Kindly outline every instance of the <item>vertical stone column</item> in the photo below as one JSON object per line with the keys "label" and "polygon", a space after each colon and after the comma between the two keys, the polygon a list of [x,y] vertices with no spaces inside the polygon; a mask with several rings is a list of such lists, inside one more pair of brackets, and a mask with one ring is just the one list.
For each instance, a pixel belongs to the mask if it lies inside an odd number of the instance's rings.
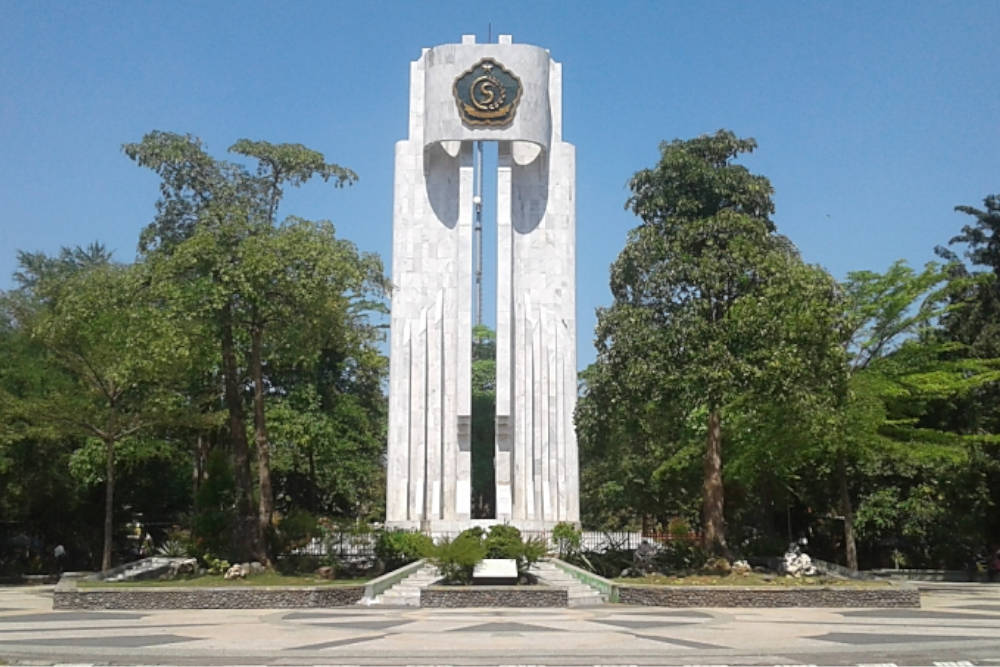
{"label": "vertical stone column", "polygon": [[450,374],[445,380],[454,406],[449,409],[454,421],[454,428],[449,430],[448,476],[455,481],[447,500],[447,510],[443,518],[453,521],[466,522],[471,518],[471,409],[472,279],[473,263],[472,240],[474,180],[473,153],[473,142],[464,141],[461,149],[459,175],[459,199],[456,270],[455,275],[457,301],[450,320],[456,324],[453,334],[454,344],[450,347],[454,360],[449,366]]}
{"label": "vertical stone column", "polygon": [[511,165],[510,142],[501,142],[498,147],[497,190],[496,210],[497,214],[497,311],[496,334],[496,443],[494,459],[496,520],[509,522],[512,517],[514,421],[512,374],[516,349],[512,297],[513,267],[511,213]]}
{"label": "vertical stone column", "polygon": [[512,400],[514,426],[512,518],[526,528],[545,528],[559,521],[579,521],[577,448],[573,421],[576,393],[575,356],[575,156],[573,146],[561,141],[561,67],[555,62],[550,64],[548,97],[551,115],[551,135],[547,150],[533,143],[512,142],[511,158],[513,328],[515,335],[511,381],[515,394]]}

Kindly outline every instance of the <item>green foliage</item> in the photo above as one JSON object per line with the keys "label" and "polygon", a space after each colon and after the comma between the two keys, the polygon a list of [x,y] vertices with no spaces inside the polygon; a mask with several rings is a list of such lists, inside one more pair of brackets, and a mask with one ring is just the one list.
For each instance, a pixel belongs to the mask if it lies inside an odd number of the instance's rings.
{"label": "green foliage", "polygon": [[212,553],[230,555],[233,542],[233,533],[236,529],[237,518],[235,511],[235,484],[232,468],[225,453],[220,450],[214,450],[208,458],[206,480],[201,484],[195,499],[195,511],[192,521],[192,537],[196,554]]}
{"label": "green foliage", "polygon": [[[544,540],[532,538],[525,542],[520,532],[516,527],[505,524],[494,524],[482,538],[487,558],[512,559],[517,560],[517,567],[519,574],[525,574],[529,567],[547,554],[547,545]],[[471,537],[476,534],[466,530],[467,535]]]}
{"label": "green foliage", "polygon": [[167,557],[185,557],[189,555],[188,549],[188,545],[179,540],[169,539],[156,548],[157,555]]}
{"label": "green foliage", "polygon": [[462,531],[461,530],[460,536],[468,536],[477,539],[481,541],[486,537],[487,531],[480,526],[473,526]]}
{"label": "green foliage", "polygon": [[850,272],[844,286],[846,307],[848,314],[848,338],[852,355],[851,370],[855,372],[867,367],[874,360],[887,355],[905,336],[925,330],[935,318],[945,312],[942,302],[945,292],[940,287],[946,276],[945,271],[936,263],[928,263],[920,274],[916,273],[900,259],[883,274],[870,271]]}
{"label": "green foliage", "polygon": [[204,553],[200,558],[207,572],[212,575],[222,575],[232,566],[228,560],[216,558],[209,553]]}
{"label": "green foliage", "polygon": [[563,521],[558,523],[552,528],[551,535],[552,539],[556,542],[560,559],[563,558],[579,550],[582,539],[582,533],[575,524]]}
{"label": "green foliage", "polygon": [[538,536],[533,536],[523,543],[520,556],[518,560],[520,574],[524,573],[534,564],[547,556],[549,550],[548,545],[545,539]]}
{"label": "green foliage", "polygon": [[295,508],[280,519],[273,534],[274,543],[273,548],[273,553],[286,553],[294,549],[307,545],[313,538],[322,536],[317,518],[307,510]]}
{"label": "green foliage", "polygon": [[169,415],[178,399],[168,388],[176,367],[185,361],[187,349],[148,292],[148,273],[144,265],[123,266],[110,263],[104,249],[95,244],[87,250],[64,251],[58,259],[22,253],[21,290],[8,303],[19,326],[44,349],[46,364],[56,370],[59,383],[49,383],[44,391],[20,393],[13,408],[19,419],[54,436],[77,439],[90,446],[73,455],[74,471],[90,483],[100,482],[105,486],[104,535],[101,568],[111,567],[114,534],[115,478],[121,460],[137,463],[133,456],[156,455],[157,443],[138,437]]}
{"label": "green foliage", "polygon": [[[269,561],[261,537],[272,530],[275,498],[292,497],[312,510],[333,511],[317,491],[336,481],[337,514],[373,513],[376,509],[370,493],[354,497],[342,492],[351,485],[368,490],[379,476],[373,471],[381,457],[383,398],[378,390],[386,365],[376,347],[380,335],[368,315],[386,311],[382,302],[387,285],[378,256],[359,252],[352,243],[336,237],[332,224],[290,217],[279,224],[276,213],[285,189],[318,177],[339,186],[353,183],[357,176],[346,168],[326,163],[322,154],[299,145],[240,140],[229,151],[256,160],[256,170],[210,157],[196,137],[152,131],[139,142],[123,146],[128,157],[161,176],[161,196],[154,221],[143,233],[139,246],[155,269],[155,285],[175,318],[213,341],[218,354],[233,461],[241,553]],[[289,417],[282,444],[290,451],[275,451],[269,431],[269,408],[276,398],[292,396],[283,414]],[[316,458],[332,459],[337,453],[350,463],[344,480],[322,480],[316,472]],[[256,489],[252,480],[243,391],[248,382],[252,385],[253,439],[258,471]],[[324,385],[317,393],[321,401],[292,397],[296,380]],[[334,413],[313,430],[301,426],[320,412]],[[291,464],[272,479],[272,456]],[[299,456],[296,434],[310,439]],[[342,435],[351,442],[341,447],[329,440]],[[304,408],[313,414],[301,420],[292,413]],[[330,387],[331,376],[348,387]]]}
{"label": "green foliage", "polygon": [[497,524],[490,527],[484,539],[484,543],[487,558],[517,559],[520,555],[524,545],[520,531],[516,527],[505,524]]}
{"label": "green foliage", "polygon": [[678,517],[672,517],[668,523],[667,528],[667,533],[673,541],[679,541],[688,540],[692,532],[689,522],[682,518]]}
{"label": "green foliage", "polygon": [[582,568],[606,578],[613,578],[617,577],[630,568],[633,562],[634,550],[626,550],[618,548],[610,548],[602,551],[581,551],[569,556],[567,561]]}
{"label": "green foliage", "polygon": [[707,558],[706,552],[697,543],[692,541],[686,535],[681,539],[673,539],[662,545],[654,558],[654,566],[657,572],[666,574],[697,571],[705,565]]}
{"label": "green foliage", "polygon": [[[267,408],[276,501],[278,511],[289,512],[298,507],[315,513],[333,517],[375,518],[379,516],[384,490],[384,470],[381,462],[385,446],[383,397],[365,387],[346,383],[345,393],[331,387],[325,389],[335,396],[325,396],[323,387],[311,381],[292,382],[288,396],[272,398]],[[340,371],[334,365],[320,362],[317,369],[335,373]],[[379,370],[369,369],[377,375]]]}
{"label": "green foliage", "polygon": [[418,559],[432,556],[434,544],[430,537],[422,533],[399,530],[383,530],[378,533],[375,548],[376,556],[384,565],[386,571],[394,570]]}
{"label": "green foliage", "polygon": [[437,567],[440,574],[447,583],[467,585],[471,583],[475,566],[486,556],[487,550],[482,540],[472,534],[464,532],[454,539],[444,539],[433,546],[429,553],[430,560]]}
{"label": "green foliage", "polygon": [[730,562],[726,559],[722,557],[713,557],[706,560],[701,568],[702,572],[715,575],[728,575],[732,570]]}
{"label": "green foliage", "polygon": [[495,332],[482,325],[473,326],[472,339],[472,351],[471,464],[472,518],[492,518],[495,514],[495,475],[494,464],[496,397],[495,389],[496,375]]}
{"label": "green foliage", "polygon": [[723,548],[722,419],[736,401],[757,402],[751,395],[794,404],[825,393],[829,403],[844,381],[838,366],[843,357],[836,284],[823,270],[803,264],[790,241],[774,233],[770,183],[732,160],[755,147],[755,142],[722,130],[714,135],[662,144],[660,163],[633,175],[627,206],[641,218],[611,270],[612,307],[598,310],[596,369],[590,370],[576,420],[581,437],[581,462],[602,458],[629,466],[628,475],[599,474],[595,477],[621,484],[621,489],[604,482],[597,494],[618,494],[642,514],[688,514],[699,493],[695,475],[699,450],[705,452],[702,498],[705,540],[715,549]]}

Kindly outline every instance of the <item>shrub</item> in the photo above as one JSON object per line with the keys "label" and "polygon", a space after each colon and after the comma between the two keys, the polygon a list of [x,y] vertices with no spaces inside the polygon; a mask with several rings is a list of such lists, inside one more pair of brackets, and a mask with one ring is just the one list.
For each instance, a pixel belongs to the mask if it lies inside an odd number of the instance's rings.
{"label": "shrub", "polygon": [[560,559],[579,551],[582,541],[582,533],[574,524],[567,522],[559,522],[553,528],[551,534],[553,539],[556,543]]}
{"label": "shrub", "polygon": [[398,530],[384,530],[379,532],[375,546],[375,552],[378,559],[383,563],[386,570],[390,571],[429,555],[434,547],[432,539],[423,533]]}
{"label": "shrub", "polygon": [[282,556],[276,560],[275,568],[279,573],[287,575],[310,574],[314,572],[320,566],[326,564],[326,559],[316,556],[304,554],[291,554]]}
{"label": "shrub", "polygon": [[193,553],[200,555],[213,553],[231,555],[238,525],[235,510],[235,480],[226,453],[220,450],[213,450],[208,457],[206,478],[199,488],[195,501],[195,511],[192,522]]}
{"label": "shrub", "polygon": [[544,538],[538,537],[534,537],[523,543],[521,556],[518,560],[518,567],[519,573],[522,573],[548,553],[548,546]]}
{"label": "shrub", "polygon": [[188,550],[187,545],[176,539],[167,539],[158,547],[156,551],[158,555],[166,557],[186,557],[188,554]]}
{"label": "shrub", "polygon": [[571,563],[603,577],[615,578],[630,570],[633,561],[634,551],[623,549],[608,549],[604,551],[580,551],[566,559]]}
{"label": "shrub", "polygon": [[473,534],[465,533],[461,534],[453,540],[444,539],[430,550],[430,558],[446,582],[454,584],[467,584],[471,583],[475,566],[486,556],[486,548],[482,541]]}
{"label": "shrub", "polygon": [[727,575],[731,573],[732,568],[730,563],[725,557],[715,557],[706,561],[701,571],[711,574],[722,575]]}
{"label": "shrub", "polygon": [[678,517],[673,517],[668,523],[667,532],[672,541],[689,541],[691,536],[691,529],[690,525],[685,519]]}
{"label": "shrub", "polygon": [[534,538],[524,541],[520,532],[516,527],[504,524],[499,524],[491,526],[483,541],[486,552],[486,558],[514,559],[517,564],[518,573],[522,575],[529,569],[531,565],[546,555],[548,548],[544,539]]}
{"label": "shrub", "polygon": [[272,545],[275,553],[283,554],[306,545],[315,537],[319,537],[321,532],[318,520],[310,512],[300,509],[294,509],[281,519],[272,535]]}
{"label": "shrub", "polygon": [[486,534],[486,531],[482,527],[478,526],[473,526],[461,532],[459,536],[466,535],[473,537],[477,539],[482,540]]}
{"label": "shrub", "polygon": [[685,539],[676,539],[663,545],[654,558],[654,566],[656,571],[666,574],[682,571],[690,571],[699,569],[705,563],[706,555],[703,549],[696,543],[690,541],[685,533]]}
{"label": "shrub", "polygon": [[484,540],[484,544],[486,551],[486,558],[509,559],[518,559],[522,556],[523,544],[521,533],[516,527],[504,524],[498,524],[490,527],[489,531]]}
{"label": "shrub", "polygon": [[204,553],[201,557],[202,562],[204,563],[205,567],[209,574],[219,575],[224,574],[231,566],[230,562],[224,559],[219,559],[214,557],[208,553]]}

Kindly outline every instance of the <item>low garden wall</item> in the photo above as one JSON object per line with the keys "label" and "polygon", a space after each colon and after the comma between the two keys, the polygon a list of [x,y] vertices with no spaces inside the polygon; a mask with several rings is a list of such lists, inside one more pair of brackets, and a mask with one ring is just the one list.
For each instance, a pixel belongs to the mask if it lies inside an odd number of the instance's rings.
{"label": "low garden wall", "polygon": [[914,569],[875,569],[869,571],[873,576],[898,580],[917,581],[933,581],[960,582],[973,581],[984,578],[979,576],[978,572],[971,576],[966,570]]}
{"label": "low garden wall", "polygon": [[565,588],[542,586],[477,586],[430,586],[420,590],[420,607],[445,607],[449,608],[472,607],[568,607],[568,593]]}
{"label": "low garden wall", "polygon": [[142,588],[138,587],[104,588],[78,588],[75,580],[64,578],[55,588],[53,599],[53,609],[232,609],[336,607],[354,605],[364,595],[364,586],[278,587],[175,588],[171,587]]}
{"label": "low garden wall", "polygon": [[618,584],[617,588],[618,600],[621,604],[672,607],[906,607],[920,607],[919,590],[913,587],[889,586],[883,588],[797,587],[780,588],[752,587],[714,587],[648,586]]}

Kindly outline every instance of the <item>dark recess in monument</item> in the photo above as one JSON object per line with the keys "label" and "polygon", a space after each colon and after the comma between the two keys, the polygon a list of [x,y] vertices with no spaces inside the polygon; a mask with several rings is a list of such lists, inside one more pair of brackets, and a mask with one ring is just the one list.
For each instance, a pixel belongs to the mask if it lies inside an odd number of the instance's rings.
{"label": "dark recess in monument", "polygon": [[496,192],[497,142],[478,142],[476,168],[476,192],[474,218],[473,260],[475,264],[473,274],[473,296],[474,302],[471,362],[472,399],[471,404],[471,455],[470,506],[472,519],[495,519],[495,476],[496,352],[495,331],[491,327],[496,309],[495,301],[491,296],[496,292],[496,228],[488,229],[487,220],[495,220],[495,198],[484,193]]}

